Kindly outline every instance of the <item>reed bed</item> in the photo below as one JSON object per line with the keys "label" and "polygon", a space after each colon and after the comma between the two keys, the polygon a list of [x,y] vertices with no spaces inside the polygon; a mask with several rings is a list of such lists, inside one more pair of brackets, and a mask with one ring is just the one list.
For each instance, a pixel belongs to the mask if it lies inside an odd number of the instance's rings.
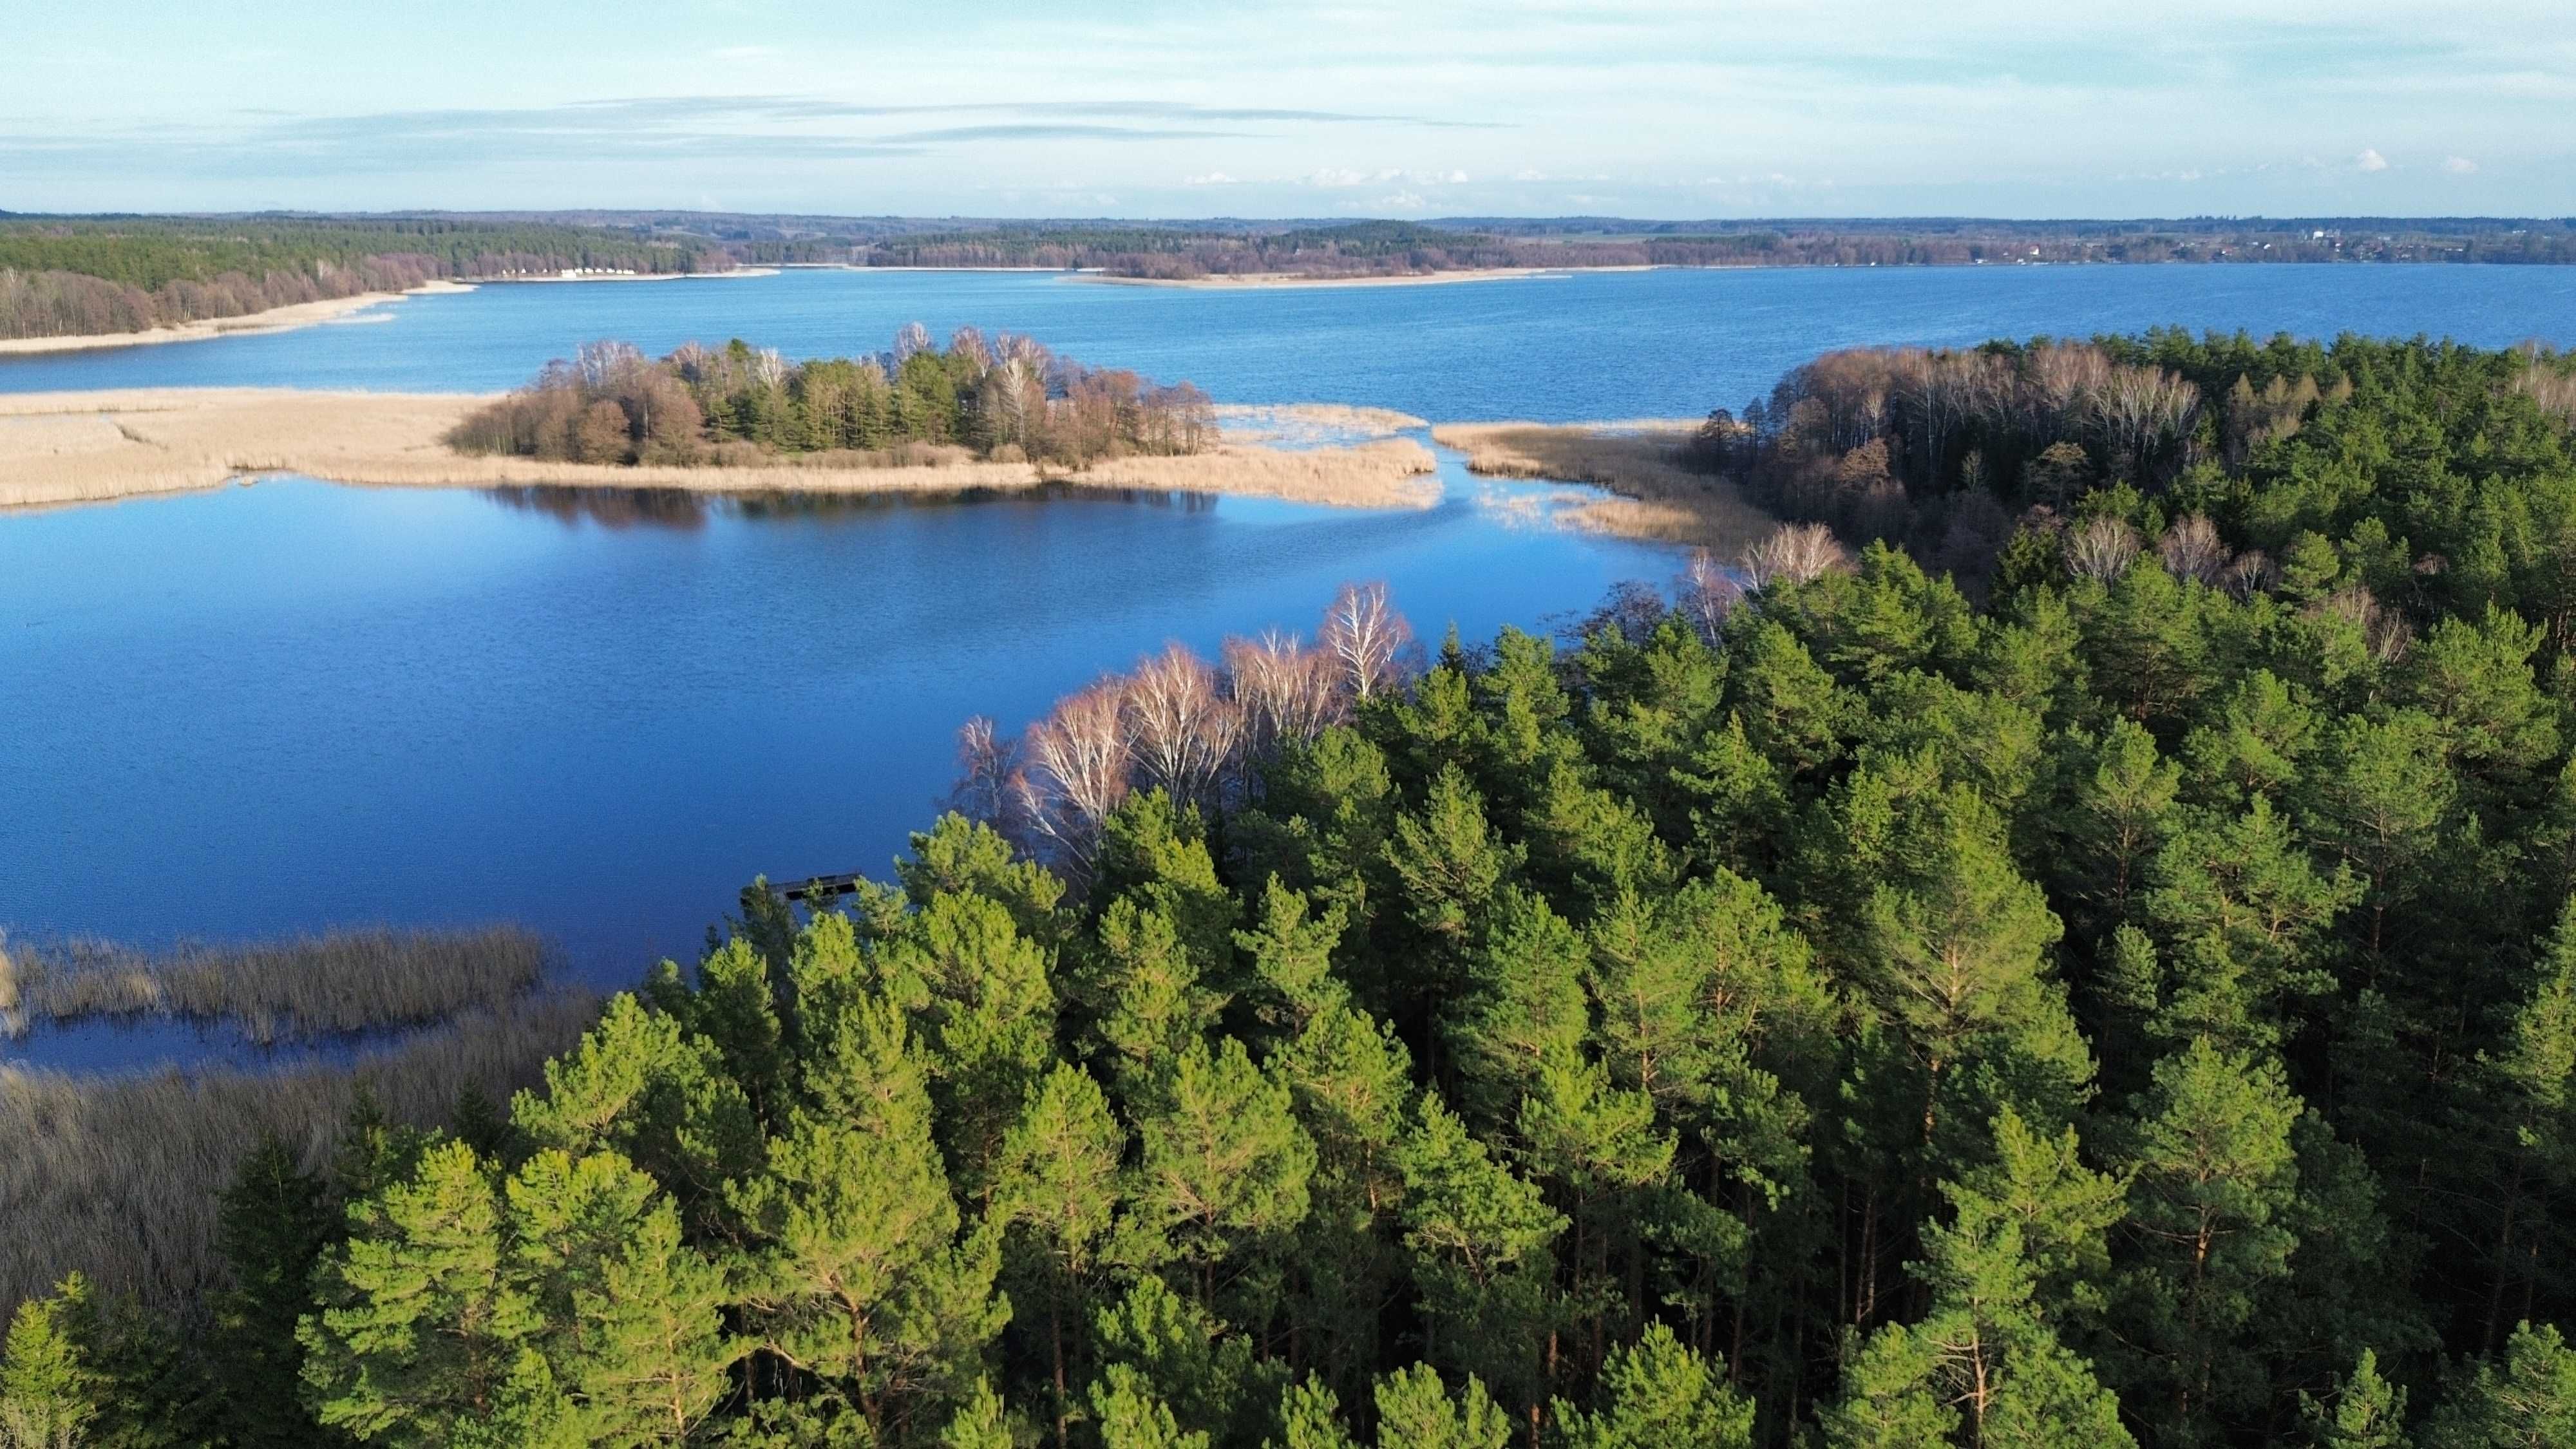
{"label": "reed bed", "polygon": [[1520,422],[1439,425],[1432,430],[1433,441],[1466,453],[1469,471],[1485,476],[1588,483],[1620,496],[1592,501],[1564,511],[1561,517],[1575,526],[1624,537],[1697,545],[1729,557],[1768,534],[1778,521],[1752,503],[1735,484],[1682,467],[1678,456],[1698,420],[1647,419],[1603,424],[1557,425]]}
{"label": "reed bed", "polygon": [[423,1127],[444,1123],[469,1089],[496,1103],[541,1081],[543,1061],[569,1048],[596,1019],[599,1002],[588,994],[531,997],[503,1010],[478,1010],[351,1064],[265,1072],[242,1070],[93,1077],[0,1070],[0,1224],[0,1321],[25,1297],[43,1295],[68,1272],[82,1272],[110,1294],[131,1293],[150,1306],[187,1312],[217,1283],[222,1270],[214,1245],[218,1193],[263,1136],[273,1134],[299,1152],[308,1170],[324,1166],[363,1087],[390,1120]]}
{"label": "reed bed", "polygon": [[91,939],[17,948],[14,958],[0,958],[0,1009],[15,1032],[34,1022],[68,1023],[91,1018],[152,1015],[235,1023],[249,1040],[259,1044],[442,1022],[468,1008],[497,1008],[538,987],[551,960],[545,940],[522,927],[502,925],[465,930],[353,930],[277,942],[218,946],[186,945],[158,954]]}
{"label": "reed bed", "polygon": [[165,389],[0,396],[0,506],[30,507],[208,488],[238,478],[285,472],[357,485],[474,487],[541,485],[745,492],[940,493],[1031,488],[1053,484],[1266,496],[1359,507],[1418,506],[1437,492],[1414,480],[1434,467],[1428,452],[1409,440],[1381,438],[1348,447],[1295,450],[1236,443],[1198,454],[1117,459],[1070,471],[1018,462],[965,460],[958,450],[920,449],[905,457],[831,454],[734,466],[625,466],[458,454],[444,440],[461,420],[491,399],[472,395],[359,394],[250,389]]}

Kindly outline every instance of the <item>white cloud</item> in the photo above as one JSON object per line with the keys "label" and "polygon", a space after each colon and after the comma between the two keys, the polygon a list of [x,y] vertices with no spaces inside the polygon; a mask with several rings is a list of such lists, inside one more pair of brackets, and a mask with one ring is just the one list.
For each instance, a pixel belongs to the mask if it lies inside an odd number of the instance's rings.
{"label": "white cloud", "polygon": [[2389,169],[2391,164],[2377,149],[2364,149],[2355,159],[2354,165],[2362,172],[2373,173]]}
{"label": "white cloud", "polygon": [[1370,179],[1367,175],[1357,171],[1339,168],[1322,168],[1305,177],[1305,184],[1322,188],[1345,188],[1365,184]]}
{"label": "white cloud", "polygon": [[1458,169],[1453,169],[1447,173],[1442,180],[1444,184],[1466,184],[1469,180],[1468,172]]}
{"label": "white cloud", "polygon": [[1516,182],[1523,183],[1541,182],[1548,179],[1546,173],[1537,169],[1525,167],[1514,173],[1511,179]]}
{"label": "white cloud", "polygon": [[1183,184],[1190,186],[1217,186],[1238,184],[1237,179],[1222,171],[1214,171],[1206,173],[1184,177]]}
{"label": "white cloud", "polygon": [[2456,175],[2465,175],[2474,174],[2480,169],[2478,163],[2468,158],[2454,155],[2445,159],[2440,167],[2443,171]]}
{"label": "white cloud", "polygon": [[1428,202],[1418,193],[1406,190],[1378,197],[1364,206],[1349,203],[1345,209],[1361,209],[1377,211],[1420,211],[1427,208]]}

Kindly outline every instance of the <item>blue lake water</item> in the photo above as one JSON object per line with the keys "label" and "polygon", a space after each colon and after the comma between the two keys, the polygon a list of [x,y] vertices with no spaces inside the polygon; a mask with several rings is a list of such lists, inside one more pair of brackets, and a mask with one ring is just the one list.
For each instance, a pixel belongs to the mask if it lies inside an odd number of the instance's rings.
{"label": "blue lake water", "polygon": [[[883,868],[949,781],[956,724],[978,712],[1016,728],[1064,692],[1175,637],[1201,647],[1273,624],[1305,629],[1342,580],[1383,578],[1426,637],[1453,622],[1471,637],[1588,608],[1616,581],[1670,577],[1673,552],[1535,524],[1447,464],[1445,501],[1428,511],[1361,512],[1163,495],[822,504],[355,489],[288,479],[176,497],[0,516],[0,925],[24,934],[97,933],[140,943],[289,933],[338,923],[524,921],[559,938],[582,977],[622,985],[662,953],[687,954],[748,878]],[[2576,342],[2576,270],[2354,266],[1666,272],[1443,286],[1220,292],[1132,288],[1021,274],[804,272],[723,282],[493,287],[389,305],[382,320],[221,341],[0,361],[0,390],[242,384],[474,391],[509,386],[585,339],[620,337],[651,349],[739,335],[801,355],[874,350],[907,320],[1025,332],[1080,360],[1198,382],[1223,402],[1334,401],[1389,406],[1433,418],[1675,416],[1743,402],[1796,362],[1832,345],[2082,334],[2155,325]],[[48,1057],[44,1037],[0,1053]]]}
{"label": "blue lake water", "polygon": [[586,341],[614,337],[654,351],[739,336],[799,357],[875,351],[915,319],[942,337],[959,324],[1024,333],[1084,362],[1199,383],[1223,402],[1329,401],[1392,407],[1438,421],[1528,417],[1550,420],[1693,415],[1743,402],[1818,350],[1862,343],[1970,344],[1998,336],[2081,336],[2164,325],[2329,337],[2346,329],[2380,335],[2430,334],[2493,347],[2534,337],[2576,345],[2576,268],[2331,265],[1675,270],[1420,286],[1214,291],[1100,284],[1055,274],[806,270],[740,280],[486,286],[472,293],[408,298],[375,314],[392,319],[217,341],[70,355],[0,358],[0,390],[180,385],[330,386],[389,391],[499,390]]}

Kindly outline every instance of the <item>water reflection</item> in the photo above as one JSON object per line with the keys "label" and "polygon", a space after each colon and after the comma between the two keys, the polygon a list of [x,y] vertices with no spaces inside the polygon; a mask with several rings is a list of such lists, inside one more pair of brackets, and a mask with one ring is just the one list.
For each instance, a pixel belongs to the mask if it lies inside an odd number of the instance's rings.
{"label": "water reflection", "polygon": [[669,487],[612,487],[554,484],[505,485],[479,490],[492,502],[513,511],[543,515],[568,526],[587,523],[613,530],[644,528],[686,532],[703,529],[711,516],[757,520],[826,520],[1001,503],[1088,502],[1159,508],[1185,515],[1213,513],[1221,501],[1216,495],[1179,491],[1099,487],[1055,480],[1019,487],[970,486],[953,489],[870,492],[768,490],[725,492]]}

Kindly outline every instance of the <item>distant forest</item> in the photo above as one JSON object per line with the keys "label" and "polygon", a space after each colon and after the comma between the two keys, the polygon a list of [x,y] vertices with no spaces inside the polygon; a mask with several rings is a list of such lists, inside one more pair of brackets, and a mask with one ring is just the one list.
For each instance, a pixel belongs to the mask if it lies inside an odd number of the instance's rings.
{"label": "distant forest", "polygon": [[0,215],[0,338],[101,335],[237,316],[281,306],[416,286],[428,280],[561,272],[567,267],[679,273],[731,269],[733,259],[699,239],[667,238],[550,223],[430,219],[31,217]]}
{"label": "distant forest", "polygon": [[2567,221],[2330,219],[2266,221],[2023,222],[1965,219],[1655,222],[1605,218],[1526,219],[1476,218],[1427,225],[1383,220],[1342,224],[1164,224],[1058,221],[960,223],[940,230],[890,223],[833,226],[825,218],[719,227],[727,253],[751,263],[1096,268],[1114,275],[1166,279],[1250,274],[1385,275],[1503,267],[1943,265],[2286,261],[2576,263],[2576,224]]}
{"label": "distant forest", "polygon": [[1124,277],[1176,280],[1237,275],[1377,276],[1510,267],[1971,265],[2184,262],[2440,262],[2562,264],[2576,262],[2576,220],[2345,218],[2013,221],[1967,218],[1651,221],[1608,217],[1452,219],[1440,222],[998,220],[628,211],[366,216],[31,217],[0,212],[0,338],[79,336],[148,329],[449,278],[497,277],[584,268],[686,273],[752,265],[1086,268]]}

